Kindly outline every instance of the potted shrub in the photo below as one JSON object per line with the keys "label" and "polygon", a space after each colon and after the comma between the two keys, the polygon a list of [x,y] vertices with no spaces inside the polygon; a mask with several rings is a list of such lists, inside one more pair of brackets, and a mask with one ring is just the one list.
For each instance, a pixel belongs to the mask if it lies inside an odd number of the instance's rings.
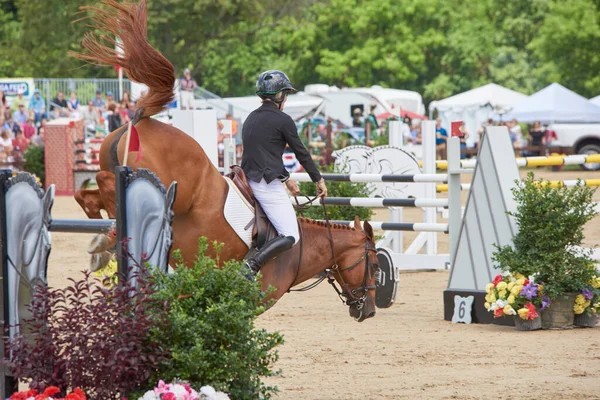
{"label": "potted shrub", "polygon": [[543,295],[543,286],[535,283],[533,279],[528,279],[520,274],[506,274],[496,276],[493,281],[486,286],[486,301],[484,305],[487,310],[494,313],[494,318],[499,318],[505,316],[513,316],[516,329],[526,331],[541,329],[541,319],[538,312],[544,309],[547,305],[548,301]]}
{"label": "potted shrub", "polygon": [[584,225],[597,214],[592,199],[595,189],[580,184],[571,188],[564,187],[552,188],[545,180],[535,180],[532,172],[512,190],[517,204],[517,211],[508,213],[514,217],[518,227],[518,231],[513,240],[513,244],[497,248],[493,258],[503,271],[514,275],[519,273],[525,276],[536,276],[536,281],[544,286],[544,295],[551,301],[542,313],[542,328],[547,329],[565,329],[573,327],[575,299],[579,291],[592,281],[596,273],[590,250],[581,248]]}
{"label": "potted shrub", "polygon": [[574,311],[575,315],[574,322],[574,326],[587,327],[594,327],[598,324],[600,309],[600,276],[596,276],[589,284],[586,288],[582,289],[575,299]]}

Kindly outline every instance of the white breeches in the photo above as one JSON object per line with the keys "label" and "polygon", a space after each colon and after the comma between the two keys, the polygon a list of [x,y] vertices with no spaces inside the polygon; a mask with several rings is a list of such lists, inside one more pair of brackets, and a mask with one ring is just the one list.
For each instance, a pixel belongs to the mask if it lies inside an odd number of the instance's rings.
{"label": "white breeches", "polygon": [[180,92],[181,96],[181,107],[185,107],[188,109],[195,109],[194,104],[194,93],[191,91],[185,91],[183,90]]}
{"label": "white breeches", "polygon": [[294,209],[282,182],[277,179],[268,184],[263,178],[259,183],[249,180],[254,195],[272,224],[280,235],[288,236],[292,236],[297,244],[299,240],[299,234],[298,225]]}

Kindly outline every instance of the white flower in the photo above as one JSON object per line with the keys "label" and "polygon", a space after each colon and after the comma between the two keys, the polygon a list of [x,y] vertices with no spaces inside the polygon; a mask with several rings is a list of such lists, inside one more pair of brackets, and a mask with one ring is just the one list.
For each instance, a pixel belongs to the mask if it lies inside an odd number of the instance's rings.
{"label": "white flower", "polygon": [[498,299],[495,303],[497,306],[497,308],[503,309],[509,303],[505,300]]}
{"label": "white flower", "polygon": [[226,394],[222,392],[218,392],[213,388],[210,386],[203,386],[200,390],[200,394],[204,397],[200,397],[203,399],[210,400],[230,400],[230,399],[227,394]]}
{"label": "white flower", "polygon": [[155,391],[148,391],[144,394],[145,395],[137,400],[160,400],[160,397],[153,392]]}

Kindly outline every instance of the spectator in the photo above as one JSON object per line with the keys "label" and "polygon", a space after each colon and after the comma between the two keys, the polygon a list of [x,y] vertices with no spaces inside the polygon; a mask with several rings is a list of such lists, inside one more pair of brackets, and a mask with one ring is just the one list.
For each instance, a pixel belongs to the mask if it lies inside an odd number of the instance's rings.
{"label": "spectator", "polygon": [[[469,132],[468,132],[465,124],[463,123],[459,128],[460,131],[462,135],[460,138],[460,149],[462,150],[467,148],[466,140],[470,137]],[[465,159],[466,157],[466,153],[461,152],[460,159]]]}
{"label": "spectator", "polygon": [[[540,121],[535,121],[532,128],[528,131],[531,138],[530,146],[544,146],[546,142],[546,135],[544,130],[542,129]],[[540,156],[542,151],[538,150],[534,150],[528,155],[536,156]]]}
{"label": "spectator", "polygon": [[8,132],[12,132],[12,125],[5,119],[3,114],[0,114],[0,132],[6,129],[10,131]]}
{"label": "spectator", "polygon": [[122,122],[122,124],[126,124],[130,121],[127,110],[126,105],[123,103],[119,103],[121,104],[117,104],[117,112],[119,115]]}
{"label": "spectator", "polygon": [[71,90],[70,97],[67,101],[67,105],[72,118],[76,118],[76,119],[80,117],[80,113],[79,106],[80,105],[75,92]]}
{"label": "spectator", "polygon": [[30,111],[34,113],[35,123],[38,124],[40,123],[42,118],[48,118],[46,111],[46,106],[45,101],[41,95],[39,89],[35,89],[34,93],[30,100],[29,107]]}
{"label": "spectator", "polygon": [[106,110],[106,103],[104,99],[102,97],[102,91],[97,89],[95,98],[92,101],[99,115],[99,118]]}
{"label": "spectator", "polygon": [[133,120],[135,115],[135,103],[131,102],[127,104],[127,113],[130,120]]}
{"label": "spectator", "polygon": [[15,136],[16,137],[12,140],[12,144],[14,151],[22,153],[26,150],[29,145],[29,140],[25,138],[23,131],[21,129],[17,129]]}
{"label": "spectator", "polygon": [[44,147],[44,143],[46,126],[47,120],[43,119],[41,123],[41,125],[38,130],[38,134],[34,136],[31,140],[31,144],[36,147]]}
{"label": "spectator", "polygon": [[13,119],[12,121],[12,114],[11,109],[9,105],[6,105],[4,111],[4,115],[3,115],[6,122],[10,124],[12,128]]}
{"label": "spectator", "polygon": [[0,105],[2,110],[4,110],[7,105],[8,105],[7,102],[6,96],[4,92],[5,91],[0,90]]}
{"label": "spectator", "polygon": [[188,108],[192,110],[194,109],[194,90],[197,86],[195,80],[191,76],[190,68],[186,68],[183,75],[180,79],[181,108],[183,110],[187,110]]}
{"label": "spectator", "polygon": [[68,107],[67,102],[64,97],[64,92],[58,92],[57,97],[52,100],[50,107],[50,111],[54,111],[54,118],[65,117],[69,117],[70,115]]}
{"label": "spectator", "polygon": [[362,118],[363,118],[361,109],[359,108],[355,108],[353,111],[353,122],[352,120],[353,127],[362,127]]}
{"label": "spectator", "polygon": [[31,139],[31,137],[35,136],[36,132],[34,121],[34,120],[30,115],[27,120],[21,127],[23,131],[24,135],[26,139]]}
{"label": "spectator", "polygon": [[114,100],[113,93],[110,91],[108,91],[107,94],[106,104],[107,110],[111,103],[112,104],[116,104],[116,101]]}
{"label": "spectator", "polygon": [[117,104],[113,102],[108,105],[108,111],[109,115],[108,116],[109,132],[112,132],[119,128],[122,124],[119,113],[117,111]]}
{"label": "spectator", "polygon": [[26,113],[27,111],[27,102],[25,98],[24,97],[24,90],[19,88],[18,92],[17,97],[12,101],[11,108],[13,112],[19,111],[18,110],[20,105],[23,105],[24,108],[23,108]]}
{"label": "spectator", "polygon": [[365,144],[368,146],[372,145],[372,142],[376,135],[379,128],[379,125],[375,116],[374,111],[377,106],[377,103],[372,103],[370,107],[370,112],[367,116],[365,120]]}
{"label": "spectator", "polygon": [[18,110],[14,113],[13,117],[13,121],[20,127],[27,122],[28,117],[28,113],[26,111],[24,104],[19,104],[18,106]]}
{"label": "spectator", "polygon": [[100,117],[97,109],[96,109],[94,101],[90,100],[87,107],[82,107],[81,114],[83,119],[84,125],[84,129],[89,129],[95,131],[100,124]]}
{"label": "spectator", "polygon": [[509,129],[511,140],[515,149],[519,149],[523,147],[523,137],[522,130],[517,120],[513,119],[510,124]]}
{"label": "spectator", "polygon": [[0,136],[0,161],[6,161],[11,154],[13,149],[12,140],[12,135],[10,130],[6,129],[2,129]]}
{"label": "spectator", "polygon": [[446,159],[446,147],[448,136],[447,132],[441,125],[441,119],[437,117],[436,122],[436,153],[439,153],[442,159]]}
{"label": "spectator", "polygon": [[130,96],[128,91],[124,91],[123,94],[123,96],[121,100],[120,104],[124,105],[126,108],[128,105],[131,101]]}

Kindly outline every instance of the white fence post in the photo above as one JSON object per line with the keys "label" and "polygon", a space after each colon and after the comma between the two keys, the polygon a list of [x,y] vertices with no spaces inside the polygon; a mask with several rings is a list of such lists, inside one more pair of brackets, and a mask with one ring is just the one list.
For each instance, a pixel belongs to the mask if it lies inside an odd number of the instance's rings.
{"label": "white fence post", "polygon": [[449,228],[450,256],[452,262],[455,253],[460,230],[461,218],[461,176],[460,151],[460,139],[457,137],[451,137],[448,141],[447,149],[448,167],[448,224]]}
{"label": "white fence post", "polygon": [[[436,125],[435,121],[422,121],[422,128],[423,174],[434,174],[436,171],[436,156],[435,133]],[[425,247],[425,254],[430,255],[437,255],[437,233],[433,232],[428,232]],[[433,208],[427,208],[423,210],[424,222],[429,223],[436,223],[436,210]],[[425,185],[425,198],[432,199],[436,197],[436,183],[429,183]]]}

